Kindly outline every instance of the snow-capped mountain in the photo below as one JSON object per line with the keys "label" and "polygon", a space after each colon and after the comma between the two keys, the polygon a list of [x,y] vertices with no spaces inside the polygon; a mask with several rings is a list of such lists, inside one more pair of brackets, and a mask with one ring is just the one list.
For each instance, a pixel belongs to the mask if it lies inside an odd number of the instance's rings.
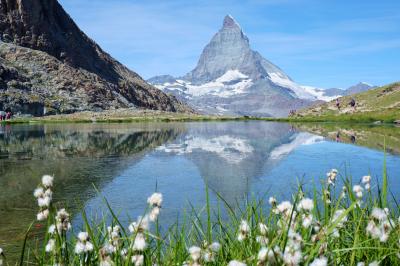
{"label": "snow-capped mountain", "polygon": [[322,89],[309,86],[300,86],[302,87],[306,90],[315,95],[319,100],[326,101],[330,101],[343,96],[346,96],[366,91],[376,88],[376,86],[374,86],[365,82],[359,82],[359,83],[352,86],[346,89],[336,88]]}
{"label": "snow-capped mountain", "polygon": [[285,117],[291,110],[301,108],[320,100],[329,101],[341,95],[325,95],[324,90],[297,84],[280,68],[264,58],[257,52],[251,49],[248,38],[243,32],[240,25],[229,15],[224,18],[222,27],[205,47],[195,68],[179,79],[168,75],[153,77],[147,81],[163,91],[174,95],[181,100],[187,103],[200,112],[215,114],[234,115],[270,116]]}

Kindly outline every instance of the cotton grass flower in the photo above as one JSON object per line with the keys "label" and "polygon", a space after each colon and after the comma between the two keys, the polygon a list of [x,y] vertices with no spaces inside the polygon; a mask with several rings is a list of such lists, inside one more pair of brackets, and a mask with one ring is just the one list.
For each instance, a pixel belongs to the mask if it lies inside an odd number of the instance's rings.
{"label": "cotton grass flower", "polygon": [[308,228],[312,225],[313,219],[313,215],[311,214],[303,214],[302,217],[302,225],[304,228]]}
{"label": "cotton grass flower", "polygon": [[363,188],[359,185],[354,185],[353,187],[353,191],[358,199],[361,199],[363,196]]}
{"label": "cotton grass flower", "polygon": [[163,201],[163,197],[161,193],[153,193],[147,200],[148,204],[155,207],[161,207],[162,201]]}
{"label": "cotton grass flower", "polygon": [[41,207],[49,207],[51,202],[51,197],[45,196],[43,197],[39,197],[38,200],[38,206]]}
{"label": "cotton grass flower", "polygon": [[277,205],[275,212],[277,214],[282,214],[286,216],[289,216],[293,208],[292,204],[288,201],[283,201],[283,202]]}
{"label": "cotton grass flower", "polygon": [[242,219],[239,228],[239,230],[237,238],[239,241],[243,241],[244,240],[249,236],[250,232],[250,227],[247,222],[248,221],[243,220]]}
{"label": "cotton grass flower", "polygon": [[374,207],[371,214],[371,217],[379,221],[384,221],[388,219],[388,217],[387,212],[386,212],[382,209],[375,207]]}
{"label": "cotton grass flower", "polygon": [[191,246],[188,251],[191,258],[193,262],[198,262],[200,260],[201,256],[201,248],[197,246]]}
{"label": "cotton grass flower", "polygon": [[40,211],[37,215],[37,221],[43,221],[47,219],[49,215],[49,211],[50,210],[46,209],[42,211]]}
{"label": "cotton grass flower", "polygon": [[78,254],[88,253],[92,251],[93,251],[93,245],[90,241],[89,236],[87,232],[80,232],[78,235],[78,240],[75,246],[75,253]]}
{"label": "cotton grass flower", "polygon": [[248,266],[244,263],[236,260],[231,260],[228,264],[227,266]]}
{"label": "cotton grass flower", "polygon": [[49,175],[44,175],[42,178],[42,184],[45,188],[49,188],[53,186],[54,177]]}
{"label": "cotton grass flower", "polygon": [[131,223],[128,228],[131,233],[143,232],[148,230],[150,225],[149,217],[146,215],[144,216],[139,216],[136,222]]}
{"label": "cotton grass flower", "polygon": [[135,251],[142,251],[146,249],[147,245],[145,237],[143,233],[137,233],[134,240],[132,248]]}
{"label": "cotton grass flower", "polygon": [[301,200],[297,206],[298,211],[308,211],[308,212],[312,211],[314,207],[314,203],[312,199],[306,198],[305,198]]}
{"label": "cotton grass flower", "polygon": [[160,212],[160,208],[159,207],[156,207],[152,208],[150,212],[149,217],[151,221],[155,221],[157,219]]}
{"label": "cotton grass flower", "polygon": [[259,230],[259,234],[256,238],[256,241],[262,245],[262,246],[266,246],[269,242],[269,240],[267,236],[268,234],[268,229],[267,225],[263,224],[264,223],[259,223],[258,226]]}
{"label": "cotton grass flower", "polygon": [[321,258],[317,258],[309,265],[312,266],[327,266],[328,260],[326,257],[319,257]]}
{"label": "cotton grass flower", "polygon": [[265,264],[269,263],[269,265],[273,265],[276,263],[276,259],[280,257],[280,252],[279,248],[274,250],[266,247],[262,247],[258,253],[257,257],[258,263],[258,265],[267,265]]}
{"label": "cotton grass flower", "polygon": [[140,254],[136,254],[138,255],[133,255],[131,259],[131,260],[133,264],[133,265],[138,266],[144,265],[144,255]]}
{"label": "cotton grass flower", "polygon": [[44,195],[44,189],[41,187],[39,187],[35,189],[33,194],[35,198],[43,197]]}
{"label": "cotton grass flower", "polygon": [[56,244],[55,239],[50,239],[46,245],[45,247],[45,251],[48,253],[54,252],[55,250],[55,248]]}
{"label": "cotton grass flower", "polygon": [[336,179],[338,172],[336,169],[332,169],[331,171],[327,173],[327,181],[328,185],[333,185],[334,187]]}
{"label": "cotton grass flower", "polygon": [[216,242],[213,242],[213,243],[209,245],[206,243],[204,245],[205,247],[202,253],[203,260],[206,262],[214,262],[215,260],[215,258],[221,247],[220,243]]}
{"label": "cotton grass flower", "polygon": [[147,199],[147,203],[151,206],[150,214],[149,215],[150,221],[155,221],[157,218],[160,212],[161,207],[163,199],[163,197],[161,193],[154,193]]}
{"label": "cotton grass flower", "polygon": [[389,219],[386,211],[379,208],[373,208],[372,212],[371,213],[370,219],[367,225],[366,230],[367,235],[371,236],[373,239],[377,239],[381,242],[387,242],[388,238],[392,229],[391,223],[392,225],[394,223]]}
{"label": "cotton grass flower", "polygon": [[269,204],[272,206],[276,206],[277,202],[276,198],[272,197],[269,197]]}
{"label": "cotton grass flower", "polygon": [[56,216],[56,227],[59,233],[68,231],[71,227],[70,220],[70,216],[68,212],[63,208],[63,209],[58,210]]}
{"label": "cotton grass flower", "polygon": [[370,186],[371,176],[367,175],[368,176],[363,176],[362,179],[362,183],[364,184],[364,188],[368,191],[370,191],[371,185]]}

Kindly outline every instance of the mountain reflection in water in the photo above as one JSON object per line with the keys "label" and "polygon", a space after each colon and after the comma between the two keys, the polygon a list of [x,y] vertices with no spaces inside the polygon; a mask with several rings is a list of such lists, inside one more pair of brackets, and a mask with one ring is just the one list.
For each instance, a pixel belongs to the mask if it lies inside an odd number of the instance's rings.
{"label": "mountain reflection in water", "polygon": [[[75,224],[82,225],[82,220],[77,211],[79,205],[83,205],[90,216],[107,212],[101,197],[106,197],[124,224],[128,224],[128,220],[142,214],[146,204],[146,198],[157,189],[164,194],[164,206],[160,217],[166,225],[174,222],[182,216],[182,210],[189,208],[188,202],[199,208],[205,203],[205,183],[210,189],[212,208],[217,207],[218,195],[232,206],[249,196],[272,195],[285,200],[299,181],[311,185],[319,182],[331,168],[338,168],[341,173],[347,171],[352,174],[356,183],[361,176],[369,173],[378,179],[382,172],[383,156],[381,139],[386,138],[386,149],[393,154],[386,159],[393,195],[400,195],[398,183],[400,159],[397,154],[400,141],[398,129],[355,127],[339,125],[328,127],[316,124],[296,125],[258,121],[230,122],[157,123],[105,124],[17,125],[0,127],[0,215],[7,219],[0,219],[0,246],[12,250],[17,250],[22,241],[26,228],[35,217],[37,208],[32,192],[43,174],[55,175],[55,202],[61,206],[67,206],[73,215]],[[335,142],[335,133],[340,130],[343,142]],[[358,137],[354,144],[347,135],[347,131]],[[42,230],[34,228],[34,235]],[[99,190],[102,196],[98,195],[95,188]]]}

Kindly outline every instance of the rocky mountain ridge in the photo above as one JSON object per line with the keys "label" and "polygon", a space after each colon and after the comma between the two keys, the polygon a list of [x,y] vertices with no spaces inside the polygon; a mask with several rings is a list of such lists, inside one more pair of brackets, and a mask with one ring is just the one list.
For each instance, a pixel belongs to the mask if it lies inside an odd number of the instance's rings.
{"label": "rocky mountain ridge", "polygon": [[0,109],[11,108],[14,113],[28,113],[34,115],[65,113],[88,110],[92,111],[119,108],[141,108],[170,111],[192,111],[188,107],[181,103],[173,97],[161,92],[146,82],[136,73],[127,68],[107,54],[92,40],[84,34],[56,0],[0,0]]}
{"label": "rocky mountain ridge", "polygon": [[[214,35],[201,54],[196,67],[185,75],[177,78],[170,75],[155,76],[147,81],[161,90],[171,94],[190,105],[195,109],[208,114],[266,116],[287,116],[291,110],[302,108],[312,104],[329,101],[344,95],[349,92],[339,89],[322,89],[309,86],[302,86],[293,81],[284,71],[255,51],[251,49],[249,39],[243,32],[241,28],[231,15],[227,15],[224,19],[221,29]],[[356,85],[361,90],[369,89],[362,85]]]}
{"label": "rocky mountain ridge", "polygon": [[249,40],[232,16],[228,15],[224,19],[221,29],[216,33],[204,49],[195,68],[182,77],[176,78],[169,75],[157,76],[147,80],[161,90],[172,94],[201,112],[214,114],[231,115],[274,116],[286,116],[291,110],[307,106],[319,98],[298,85],[280,68],[264,58],[257,52],[251,49]]}

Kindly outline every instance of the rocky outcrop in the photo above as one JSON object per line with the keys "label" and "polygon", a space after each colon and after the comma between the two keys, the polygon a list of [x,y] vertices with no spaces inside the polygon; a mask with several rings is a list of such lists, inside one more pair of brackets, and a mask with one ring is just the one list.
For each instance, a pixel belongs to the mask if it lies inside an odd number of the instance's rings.
{"label": "rocky outcrop", "polygon": [[[173,97],[158,90],[144,81],[139,75],[125,67],[102,50],[98,45],[82,32],[62,7],[56,0],[0,0],[0,37],[2,41],[0,45],[0,101],[3,106],[10,107],[16,112],[25,112],[27,108],[30,113],[36,115],[51,113],[67,113],[85,110],[92,110],[133,107],[170,111],[191,111]],[[31,109],[32,104],[42,106],[43,112]]]}

